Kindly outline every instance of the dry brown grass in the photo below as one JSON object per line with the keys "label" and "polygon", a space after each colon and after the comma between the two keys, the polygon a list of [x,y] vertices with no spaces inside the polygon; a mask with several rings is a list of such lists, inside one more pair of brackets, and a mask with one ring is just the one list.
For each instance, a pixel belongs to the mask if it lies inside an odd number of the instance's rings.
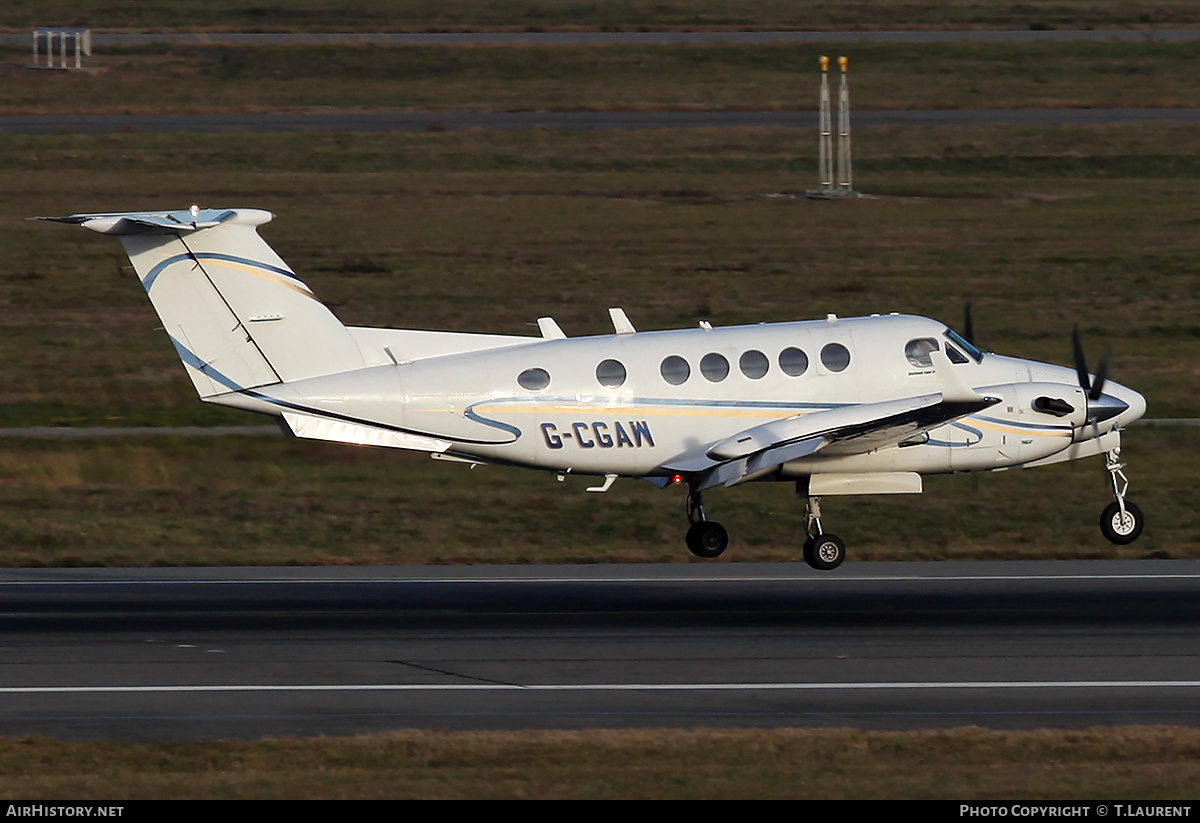
{"label": "dry brown grass", "polygon": [[0,739],[0,790],[7,798],[117,801],[140,799],[368,799],[848,799],[1191,800],[1200,774],[1200,730],[1162,727],[1127,727],[1070,731],[996,731],[977,728],[921,732],[883,732],[844,730],[623,730],[496,732],[405,731],[364,737],[163,745],[61,742],[40,738]]}
{"label": "dry brown grass", "polygon": [[77,27],[101,26],[107,29],[207,31],[296,31],[335,32],[358,31],[596,30],[847,29],[1052,28],[1186,27],[1200,24],[1200,13],[1192,3],[1176,0],[1074,0],[1067,2],[1009,4],[977,0],[945,0],[936,4],[917,0],[890,0],[884,3],[861,0],[833,4],[817,0],[757,0],[751,4],[730,0],[604,0],[440,0],[436,2],[383,3],[346,0],[295,0],[277,5],[249,4],[235,0],[181,0],[104,5],[100,16],[93,7],[68,0],[42,0],[38,2],[9,2],[0,11],[0,29],[21,32],[49,24]]}

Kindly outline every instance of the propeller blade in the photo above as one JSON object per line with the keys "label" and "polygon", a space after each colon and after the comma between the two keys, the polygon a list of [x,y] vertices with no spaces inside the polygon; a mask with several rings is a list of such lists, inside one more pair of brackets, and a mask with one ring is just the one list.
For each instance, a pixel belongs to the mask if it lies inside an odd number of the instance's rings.
{"label": "propeller blade", "polygon": [[1111,345],[1106,351],[1095,374],[1095,379],[1088,395],[1089,399],[1093,401],[1100,399],[1108,371],[1111,364],[1112,354]]}
{"label": "propeller blade", "polygon": [[1072,340],[1074,352],[1074,363],[1077,376],[1080,387],[1086,392],[1091,392],[1091,383],[1088,372],[1085,355],[1083,349],[1079,328],[1075,326],[1072,333]]}
{"label": "propeller blade", "polygon": [[972,306],[969,300],[965,305],[963,335],[964,339],[969,343],[975,345],[973,326]]}

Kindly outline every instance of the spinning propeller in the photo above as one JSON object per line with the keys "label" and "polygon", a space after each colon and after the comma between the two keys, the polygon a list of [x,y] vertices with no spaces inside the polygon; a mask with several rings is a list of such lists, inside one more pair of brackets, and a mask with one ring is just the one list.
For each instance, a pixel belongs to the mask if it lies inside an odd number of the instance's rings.
{"label": "spinning propeller", "polygon": [[1088,401],[1088,421],[1094,426],[1119,414],[1129,408],[1127,404],[1115,397],[1103,394],[1103,388],[1111,362],[1112,354],[1111,345],[1106,351],[1093,377],[1089,377],[1089,373],[1078,326],[1073,329],[1072,336],[1075,368],[1080,387],[1085,391]]}

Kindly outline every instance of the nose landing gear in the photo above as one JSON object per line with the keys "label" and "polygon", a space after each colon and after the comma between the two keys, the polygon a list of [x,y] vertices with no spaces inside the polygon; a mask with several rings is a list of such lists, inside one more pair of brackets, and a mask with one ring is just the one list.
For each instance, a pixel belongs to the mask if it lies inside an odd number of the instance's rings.
{"label": "nose landing gear", "polygon": [[1127,545],[1138,539],[1142,532],[1145,524],[1145,517],[1139,508],[1132,502],[1125,499],[1129,483],[1123,471],[1125,464],[1120,462],[1120,447],[1106,453],[1106,468],[1110,475],[1115,501],[1111,503],[1103,510],[1100,520],[1100,528],[1106,539],[1117,545]]}

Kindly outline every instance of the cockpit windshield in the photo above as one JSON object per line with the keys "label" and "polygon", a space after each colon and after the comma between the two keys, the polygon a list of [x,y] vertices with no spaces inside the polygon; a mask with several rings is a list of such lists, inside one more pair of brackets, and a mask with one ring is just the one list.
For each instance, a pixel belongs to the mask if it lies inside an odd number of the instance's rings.
{"label": "cockpit windshield", "polygon": [[977,363],[981,362],[983,354],[980,350],[952,329],[947,328],[944,333],[945,337],[954,343],[964,351]]}

